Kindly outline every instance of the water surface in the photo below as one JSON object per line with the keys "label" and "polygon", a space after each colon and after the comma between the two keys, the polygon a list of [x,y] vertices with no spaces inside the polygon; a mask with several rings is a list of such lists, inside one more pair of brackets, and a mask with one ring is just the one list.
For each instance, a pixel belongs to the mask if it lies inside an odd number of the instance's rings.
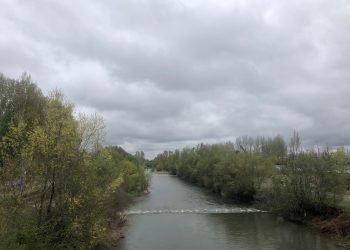
{"label": "water surface", "polygon": [[135,203],[127,210],[129,222],[125,229],[126,238],[119,241],[116,250],[182,250],[186,249],[195,250],[218,249],[222,250],[231,249],[249,250],[272,249],[286,249],[290,250],[303,249],[318,249],[322,250],[331,249],[342,249],[324,235],[312,231],[305,227],[285,221],[277,216],[251,208],[223,202],[220,198],[202,189],[184,182],[174,176],[157,174],[152,174],[151,187],[151,194],[136,199]]}

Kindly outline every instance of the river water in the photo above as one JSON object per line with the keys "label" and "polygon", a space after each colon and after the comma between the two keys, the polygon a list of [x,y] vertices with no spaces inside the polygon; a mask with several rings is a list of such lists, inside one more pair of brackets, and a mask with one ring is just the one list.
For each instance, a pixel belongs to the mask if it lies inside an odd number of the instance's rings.
{"label": "river water", "polygon": [[286,221],[275,215],[254,209],[222,202],[221,199],[201,188],[189,184],[174,176],[159,174],[152,174],[150,194],[137,198],[127,211],[129,220],[128,224],[125,229],[125,238],[119,241],[116,249],[121,250],[209,250],[217,250],[235,249],[239,250],[282,249],[294,250],[303,249],[318,249],[322,250],[331,249],[342,249],[324,235],[312,231],[305,227]]}

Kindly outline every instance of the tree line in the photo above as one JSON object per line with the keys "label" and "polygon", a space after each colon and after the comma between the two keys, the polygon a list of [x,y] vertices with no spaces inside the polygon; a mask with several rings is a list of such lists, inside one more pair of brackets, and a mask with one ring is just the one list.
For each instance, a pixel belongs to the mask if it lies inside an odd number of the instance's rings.
{"label": "tree line", "polygon": [[250,137],[246,136],[237,138],[235,142],[231,142],[215,144],[200,144],[193,148],[185,148],[181,150],[165,151],[154,158],[149,165],[156,170],[165,170],[183,179],[209,189],[225,198],[256,204],[263,207],[280,213],[291,219],[302,220],[309,216],[319,215],[336,212],[338,203],[346,189],[349,178],[344,168],[350,163],[349,155],[345,151],[344,147],[339,147],[336,151],[328,148],[319,149],[319,148],[306,150],[302,148],[300,136],[295,131],[288,146],[282,136],[268,137]]}
{"label": "tree line", "polygon": [[103,119],[97,115],[74,115],[74,106],[65,100],[62,94],[55,89],[46,97],[26,73],[19,79],[10,79],[0,73],[0,249],[92,249],[105,248],[109,231],[117,229],[122,218],[120,214],[130,195],[139,193],[147,188],[148,180],[144,172],[144,153],[131,155],[119,147],[103,147],[104,127]]}

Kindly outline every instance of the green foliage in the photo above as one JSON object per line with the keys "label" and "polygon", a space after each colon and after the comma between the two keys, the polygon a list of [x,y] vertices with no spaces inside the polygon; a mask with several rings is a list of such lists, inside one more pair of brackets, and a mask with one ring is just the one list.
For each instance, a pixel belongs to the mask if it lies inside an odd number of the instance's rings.
{"label": "green foliage", "polygon": [[43,115],[43,111],[45,103],[45,99],[41,92],[37,87],[31,80],[31,79],[27,74],[23,74],[19,80],[15,80],[7,78],[4,75],[0,74],[0,137],[4,135],[8,131],[10,124],[16,125],[21,120],[25,121],[28,127],[35,126],[36,123],[40,122]]}
{"label": "green foliage", "polygon": [[259,137],[255,138],[247,137],[237,138],[236,143],[230,143],[209,145],[201,144],[194,148],[187,148],[173,152],[165,151],[157,156],[151,163],[152,167],[159,171],[165,170],[195,184],[208,188],[224,197],[247,202],[258,202],[268,208],[280,212],[286,216],[300,219],[309,214],[313,215],[327,213],[336,208],[343,195],[345,187],[345,179],[350,183],[349,174],[345,173],[345,165],[349,163],[349,159],[342,146],[336,152],[332,152],[328,149],[321,151],[302,151],[300,135],[294,131],[291,141],[288,155],[286,145],[282,137],[278,136],[271,138]]}
{"label": "green foliage", "polygon": [[339,207],[343,209],[347,212],[350,213],[350,202],[346,200],[343,200],[339,202],[338,205]]}
{"label": "green foliage", "polygon": [[90,116],[81,115],[78,121],[73,115],[73,105],[64,101],[63,95],[58,91],[53,91],[48,97],[44,97],[28,76],[24,76],[18,81],[6,78],[0,74],[1,111],[0,117],[0,249],[90,249],[99,244],[110,228],[118,222],[119,213],[127,201],[127,193],[142,192],[148,184],[143,165],[144,161],[143,157],[132,156],[119,147],[102,147],[104,123],[102,119],[96,115]]}
{"label": "green foliage", "polygon": [[336,207],[344,192],[344,180],[341,172],[341,168],[337,166],[335,159],[335,155],[326,151],[321,153],[311,152],[307,153],[303,152],[295,155],[291,155],[288,160],[286,165],[282,167],[278,175],[275,176],[274,190],[275,194],[275,208],[286,214],[297,216],[305,216],[310,213],[313,214],[322,214],[325,208]]}
{"label": "green foliage", "polygon": [[180,151],[174,153],[166,151],[155,158],[154,162],[156,170],[166,170],[178,175],[181,178],[213,190],[225,197],[249,202],[254,200],[255,195],[260,189],[262,183],[271,173],[273,169],[273,162],[270,157],[265,157],[259,154],[244,152],[239,152],[235,150],[235,146],[230,142],[225,144],[219,144],[209,145],[201,144],[192,149],[186,148]]}

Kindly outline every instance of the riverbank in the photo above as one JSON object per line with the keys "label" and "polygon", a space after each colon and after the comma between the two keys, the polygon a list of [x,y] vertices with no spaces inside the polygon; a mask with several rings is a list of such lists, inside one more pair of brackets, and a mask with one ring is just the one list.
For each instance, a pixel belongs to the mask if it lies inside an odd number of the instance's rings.
{"label": "riverbank", "polygon": [[[348,208],[344,208],[343,205],[339,205],[334,207],[324,207],[318,211],[314,213],[306,213],[303,215],[296,216],[291,214],[284,214],[279,211],[273,210],[273,208],[267,208],[265,203],[264,209],[271,209],[271,212],[277,215],[281,216],[285,219],[291,222],[302,225],[310,229],[318,232],[332,239],[340,246],[350,249],[350,212]],[[338,203],[343,204],[343,202]]]}
{"label": "riverbank", "polygon": [[[115,221],[111,223],[105,234],[94,248],[94,250],[96,250],[111,249],[117,245],[119,241],[125,238],[124,230],[128,223],[128,219],[127,215],[120,212],[119,211]],[[123,207],[125,208],[131,204],[136,198],[148,195],[150,192],[148,186],[142,191],[134,192],[127,194],[126,195]]]}
{"label": "riverbank", "polygon": [[322,233],[330,235],[332,238],[336,240],[338,244],[349,249],[350,249],[350,214],[344,211],[339,214],[335,216],[327,218],[316,217],[314,218],[310,221],[306,223],[306,225],[312,228],[317,230]]}
{"label": "riverbank", "polygon": [[124,238],[125,237],[123,231],[124,228],[127,223],[128,219],[125,215],[121,215],[118,220],[113,223],[112,224],[105,235],[101,240],[95,247],[94,250],[97,250],[110,249],[116,245],[118,241],[119,240]]}

